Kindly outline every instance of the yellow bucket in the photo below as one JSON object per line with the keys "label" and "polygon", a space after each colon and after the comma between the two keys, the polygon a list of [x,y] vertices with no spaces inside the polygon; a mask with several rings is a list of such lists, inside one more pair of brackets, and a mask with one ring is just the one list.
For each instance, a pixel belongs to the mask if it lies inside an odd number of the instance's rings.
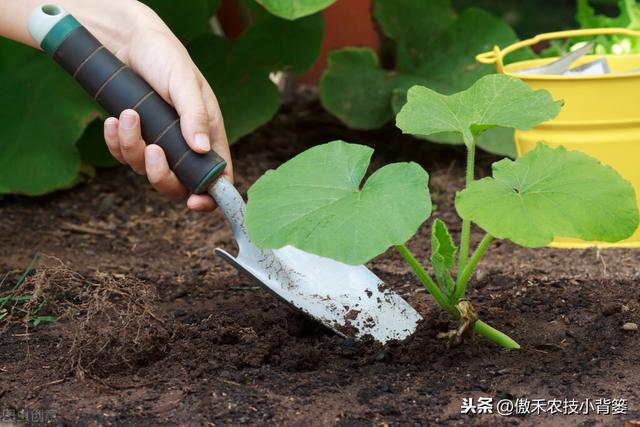
{"label": "yellow bucket", "polygon": [[[567,149],[584,152],[613,167],[635,187],[636,194],[640,194],[640,71],[630,72],[640,68],[640,54],[620,55],[590,55],[580,58],[574,65],[580,65],[606,56],[612,74],[574,76],[515,74],[517,70],[544,65],[558,58],[533,59],[504,65],[505,56],[521,48],[531,46],[545,40],[585,36],[616,34],[640,37],[640,32],[622,28],[607,28],[564,31],[543,34],[511,45],[502,50],[497,46],[491,51],[480,54],[475,59],[484,64],[495,64],[497,72],[519,78],[535,89],[545,89],[551,93],[554,99],[563,99],[565,104],[556,118],[528,131],[515,131],[516,151],[519,156],[534,148],[538,140],[550,146],[564,145]],[[557,238],[550,246],[563,248],[608,247],[640,247],[640,228],[629,238],[618,243],[590,242],[567,238]]]}

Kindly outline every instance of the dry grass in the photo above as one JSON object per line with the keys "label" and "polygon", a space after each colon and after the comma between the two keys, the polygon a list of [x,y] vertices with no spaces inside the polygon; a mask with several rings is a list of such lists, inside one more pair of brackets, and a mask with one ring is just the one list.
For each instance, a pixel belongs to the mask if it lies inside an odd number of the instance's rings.
{"label": "dry grass", "polygon": [[68,368],[81,379],[86,375],[101,376],[146,365],[163,358],[175,331],[175,327],[160,308],[158,295],[154,287],[136,278],[124,275],[95,272],[89,275],[83,275],[71,269],[61,261],[52,257],[43,257],[41,263],[16,291],[16,295],[31,295],[31,299],[25,303],[25,310],[30,309],[29,305],[46,303],[46,311],[58,317],[61,336],[61,347],[68,350]]}

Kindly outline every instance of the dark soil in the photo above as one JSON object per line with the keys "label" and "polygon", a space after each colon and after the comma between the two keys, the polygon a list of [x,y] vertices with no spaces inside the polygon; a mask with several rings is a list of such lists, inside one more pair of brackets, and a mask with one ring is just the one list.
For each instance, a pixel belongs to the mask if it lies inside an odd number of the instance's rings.
{"label": "dark soil", "polygon": [[[621,329],[626,322],[640,323],[640,250],[530,250],[497,241],[481,263],[468,295],[482,319],[513,336],[524,349],[508,352],[481,338],[451,349],[437,335],[456,324],[436,306],[394,250],[369,263],[372,270],[407,299],[426,319],[409,341],[386,346],[342,338],[294,312],[243,277],[214,255],[215,246],[235,250],[232,237],[220,214],[196,214],[157,195],[144,180],[123,167],[101,172],[92,182],[42,198],[5,197],[0,214],[0,296],[10,290],[35,253],[43,254],[37,267],[19,290],[22,295],[38,292],[40,302],[47,298],[37,315],[54,314],[61,319],[35,327],[16,308],[0,326],[0,415],[21,425],[28,414],[33,425],[40,409],[48,410],[48,422],[59,425],[326,425],[349,426],[392,425],[622,425],[623,421],[640,418],[640,332]],[[459,150],[407,139],[391,128],[369,133],[348,131],[321,111],[316,103],[299,101],[284,108],[275,120],[234,147],[237,182],[242,192],[264,172],[312,145],[338,138],[375,146],[374,166],[400,159],[419,160],[431,173],[431,187],[438,214],[456,232],[459,228],[452,203],[455,190],[462,186],[463,155]],[[460,414],[463,398],[506,399],[627,399],[628,415],[538,415],[505,417],[494,414]],[[428,255],[428,223],[408,245],[423,259]],[[477,175],[486,175],[493,157],[481,154]]]}

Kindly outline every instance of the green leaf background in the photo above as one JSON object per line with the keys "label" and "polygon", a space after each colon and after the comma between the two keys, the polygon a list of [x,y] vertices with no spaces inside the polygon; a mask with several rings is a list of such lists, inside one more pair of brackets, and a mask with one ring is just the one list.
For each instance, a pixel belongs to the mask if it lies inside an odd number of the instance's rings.
{"label": "green leaf background", "polygon": [[98,107],[91,98],[82,91],[74,80],[60,68],[52,64],[50,59],[36,50],[2,38],[0,45],[0,126],[3,131],[0,141],[0,193],[15,193],[35,195],[45,194],[53,189],[65,188],[74,182],[80,171],[81,162],[76,143],[86,127],[99,113]]}
{"label": "green leaf background", "polygon": [[[118,164],[109,154],[103,141],[101,119],[105,117],[99,106],[85,94],[77,84],[49,58],[36,50],[5,39],[0,39],[0,119],[3,135],[0,139],[0,193],[16,193],[37,195],[68,188],[94,172],[91,166],[108,167]],[[209,20],[220,5],[220,0],[195,0],[187,2],[176,2],[172,0],[145,0],[146,5],[154,9],[187,47],[214,89],[222,109],[231,144],[271,119],[277,111],[280,101],[278,90],[268,77],[273,70],[300,73],[311,67],[318,55],[323,35],[323,21],[319,13],[293,21],[278,18],[255,8],[256,21],[237,40],[231,41],[213,35],[209,30]]]}
{"label": "green leaf background", "polygon": [[[480,77],[495,71],[493,67],[476,63],[475,56],[479,53],[489,50],[495,45],[505,46],[518,40],[514,31],[502,20],[480,9],[470,8],[457,15],[448,0],[419,1],[411,0],[374,0],[374,14],[384,34],[393,40],[395,48],[395,68],[391,70],[381,67],[375,52],[367,48],[348,48],[332,52],[329,59],[329,65],[322,78],[320,85],[320,96],[324,107],[351,127],[361,129],[376,129],[391,121],[403,104],[406,91],[412,86],[418,84],[448,94],[467,88]],[[515,155],[513,134],[504,132],[487,133],[479,145],[489,151],[499,154]],[[461,143],[461,139],[454,135],[437,135],[430,138],[436,142]],[[526,49],[517,52],[509,59],[518,60],[532,57],[532,53]]]}
{"label": "green leaf background", "polygon": [[255,0],[271,13],[276,16],[286,19],[293,20],[313,14],[333,4],[337,0]]}
{"label": "green leaf background", "polygon": [[302,73],[312,66],[318,56],[323,34],[323,21],[321,15],[314,15],[293,21],[288,21],[270,16],[260,20],[234,41],[226,39],[210,34],[203,34],[189,45],[190,54],[211,85],[218,99],[222,111],[229,140],[232,143],[269,121],[276,114],[280,101],[278,89],[270,79],[269,74],[274,71],[286,71],[296,73]]}

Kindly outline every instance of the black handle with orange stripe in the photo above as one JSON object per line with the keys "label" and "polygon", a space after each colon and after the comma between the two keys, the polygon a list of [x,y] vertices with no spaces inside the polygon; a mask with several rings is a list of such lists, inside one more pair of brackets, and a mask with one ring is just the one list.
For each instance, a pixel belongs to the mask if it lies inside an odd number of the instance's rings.
{"label": "black handle with orange stripe", "polygon": [[213,151],[203,154],[196,153],[191,150],[183,137],[177,112],[140,77],[118,59],[107,49],[83,26],[78,26],[70,32],[53,53],[53,59],[75,78],[80,85],[111,115],[117,117],[126,109],[133,109],[139,113],[141,120],[142,136],[147,144],[157,144],[164,150],[170,167],[182,183],[194,193],[203,193],[209,186],[223,172],[226,162]]}

